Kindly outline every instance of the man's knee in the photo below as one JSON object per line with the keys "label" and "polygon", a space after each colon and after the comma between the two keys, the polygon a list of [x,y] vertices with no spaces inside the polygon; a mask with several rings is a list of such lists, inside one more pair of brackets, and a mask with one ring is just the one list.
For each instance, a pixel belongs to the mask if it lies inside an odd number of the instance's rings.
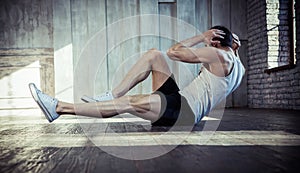
{"label": "man's knee", "polygon": [[161,58],[163,55],[161,51],[155,48],[150,49],[148,52],[151,56],[149,57],[151,57],[150,60],[151,61],[157,62],[156,61],[158,60],[156,59],[161,59]]}
{"label": "man's knee", "polygon": [[162,54],[161,51],[155,48],[151,48],[153,49],[148,50],[148,52],[154,55],[161,55]]}

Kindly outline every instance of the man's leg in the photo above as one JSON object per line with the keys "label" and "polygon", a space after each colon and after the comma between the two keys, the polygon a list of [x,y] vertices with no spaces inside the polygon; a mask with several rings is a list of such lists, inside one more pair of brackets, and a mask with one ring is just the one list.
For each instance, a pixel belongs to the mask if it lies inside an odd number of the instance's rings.
{"label": "man's leg", "polygon": [[114,97],[117,98],[123,96],[132,88],[140,82],[146,79],[152,71],[152,90],[155,91],[166,81],[171,74],[171,72],[168,66],[163,54],[159,51],[156,49],[151,49],[143,55],[129,71],[121,82],[118,86],[114,88],[112,92]]}
{"label": "man's leg", "polygon": [[126,113],[130,113],[144,119],[154,122],[159,119],[159,115],[161,107],[161,101],[160,96],[156,94],[150,95],[142,95],[124,96],[113,100],[94,103],[73,104],[69,103],[61,102],[59,101],[56,108],[56,112],[60,115],[67,114],[79,115],[91,117],[106,118],[112,117],[119,114]]}
{"label": "man's leg", "polygon": [[151,49],[143,55],[129,71],[119,85],[112,91],[113,95],[116,99],[108,101],[99,102],[95,103],[81,104],[73,104],[61,102],[58,102],[57,109],[56,109],[58,114],[74,114],[92,117],[104,118],[108,118],[119,114],[126,113],[130,113],[144,119],[154,122],[158,120],[160,115],[159,115],[161,108],[161,100],[160,96],[156,94],[148,95],[144,95],[124,96],[126,93],[140,82],[144,80],[152,73],[152,90],[155,91],[171,76],[171,72],[165,59],[163,54],[156,49]]}

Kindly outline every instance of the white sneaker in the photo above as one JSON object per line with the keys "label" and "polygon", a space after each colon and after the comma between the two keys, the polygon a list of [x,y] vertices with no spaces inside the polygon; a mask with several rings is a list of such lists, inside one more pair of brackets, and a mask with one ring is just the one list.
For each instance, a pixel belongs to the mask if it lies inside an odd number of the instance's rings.
{"label": "white sneaker", "polygon": [[58,118],[59,116],[56,111],[56,107],[58,103],[58,100],[48,95],[43,93],[43,92],[38,89],[37,88],[34,83],[30,83],[29,86],[29,88],[33,98],[36,102],[44,114],[46,118],[49,122],[51,122]]}
{"label": "white sneaker", "polygon": [[81,97],[81,100],[88,103],[91,102],[97,102],[106,101],[114,99],[114,98],[111,91],[108,91],[98,96],[93,97],[87,96],[85,95]]}

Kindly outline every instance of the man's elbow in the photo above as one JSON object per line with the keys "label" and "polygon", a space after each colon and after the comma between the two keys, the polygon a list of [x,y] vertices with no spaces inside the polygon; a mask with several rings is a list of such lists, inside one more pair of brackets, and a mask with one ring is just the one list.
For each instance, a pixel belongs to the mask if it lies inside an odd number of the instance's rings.
{"label": "man's elbow", "polygon": [[174,57],[174,51],[172,49],[168,49],[167,52],[168,57],[171,58],[173,55]]}
{"label": "man's elbow", "polygon": [[173,50],[172,49],[168,49],[167,51],[167,55],[168,57],[172,57],[173,55]]}
{"label": "man's elbow", "polygon": [[171,49],[170,48],[167,52],[167,56],[172,60],[178,60],[177,56],[175,51]]}

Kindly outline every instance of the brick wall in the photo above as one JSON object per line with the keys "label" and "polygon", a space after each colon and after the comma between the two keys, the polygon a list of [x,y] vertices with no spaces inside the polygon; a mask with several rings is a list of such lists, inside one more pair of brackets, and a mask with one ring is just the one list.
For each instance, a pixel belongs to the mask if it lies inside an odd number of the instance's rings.
{"label": "brick wall", "polygon": [[[276,72],[272,72],[268,74],[264,72],[268,67],[268,56],[269,50],[267,26],[266,8],[267,4],[266,1],[258,0],[247,0],[248,11],[247,17],[248,31],[248,101],[248,106],[254,108],[271,108],[294,109],[300,109],[300,69],[299,65],[300,57],[300,47],[298,42],[296,48],[297,63],[295,68],[283,70]],[[296,20],[299,21],[300,14],[299,1],[296,5]],[[297,29],[297,40],[300,40],[300,33]],[[300,28],[299,26],[300,22],[296,22],[297,28]]]}

